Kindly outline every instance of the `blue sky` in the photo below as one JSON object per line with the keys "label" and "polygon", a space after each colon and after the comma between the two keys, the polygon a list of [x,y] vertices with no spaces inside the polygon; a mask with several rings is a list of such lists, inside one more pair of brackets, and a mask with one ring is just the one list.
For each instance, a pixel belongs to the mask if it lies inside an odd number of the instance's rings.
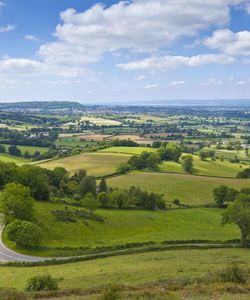
{"label": "blue sky", "polygon": [[225,99],[250,98],[250,1],[238,0],[154,0],[106,1],[100,2],[84,0],[0,0],[0,101],[63,100],[75,100],[84,103],[134,103],[154,103],[158,101],[177,99],[194,99]]}

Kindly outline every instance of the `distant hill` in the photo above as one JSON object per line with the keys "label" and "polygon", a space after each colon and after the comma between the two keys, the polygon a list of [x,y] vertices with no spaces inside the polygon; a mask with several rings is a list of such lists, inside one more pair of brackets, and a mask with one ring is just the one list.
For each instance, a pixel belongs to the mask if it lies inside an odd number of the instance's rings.
{"label": "distant hill", "polygon": [[25,102],[7,103],[0,103],[0,110],[12,109],[15,110],[29,110],[31,109],[36,110],[44,110],[63,109],[83,109],[83,105],[77,102],[63,101],[33,101],[29,102]]}

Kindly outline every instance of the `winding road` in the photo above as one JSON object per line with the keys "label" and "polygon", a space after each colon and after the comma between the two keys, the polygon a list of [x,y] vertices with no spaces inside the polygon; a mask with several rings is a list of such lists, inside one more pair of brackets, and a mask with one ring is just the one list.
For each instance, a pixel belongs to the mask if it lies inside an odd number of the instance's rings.
{"label": "winding road", "polygon": [[46,260],[45,258],[36,257],[24,255],[17,253],[9,249],[3,244],[2,239],[2,232],[3,228],[1,226],[0,231],[0,262],[36,262]]}

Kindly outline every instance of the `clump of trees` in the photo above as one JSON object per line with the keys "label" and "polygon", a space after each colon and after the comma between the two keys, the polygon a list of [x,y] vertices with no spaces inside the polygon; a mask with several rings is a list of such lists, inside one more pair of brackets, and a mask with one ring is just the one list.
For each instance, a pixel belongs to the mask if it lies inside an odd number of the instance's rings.
{"label": "clump of trees", "polygon": [[230,202],[234,201],[239,192],[233,188],[231,188],[225,185],[221,185],[213,190],[213,193],[214,199],[218,207],[222,208],[229,204]]}
{"label": "clump of trees", "polygon": [[248,168],[244,169],[243,171],[241,171],[237,174],[237,178],[242,179],[250,178],[250,168]]}
{"label": "clump of trees", "polygon": [[193,172],[193,157],[190,155],[186,155],[188,156],[183,156],[182,159],[182,166],[184,171],[190,174],[194,173]]}
{"label": "clump of trees", "polygon": [[149,152],[143,152],[139,155],[135,155],[131,157],[127,163],[121,163],[117,171],[119,173],[125,173],[131,170],[143,170],[147,169],[156,170],[158,169],[158,164],[162,161],[173,161],[178,162],[182,154],[180,147],[174,144],[163,144],[155,153]]}
{"label": "clump of trees", "polygon": [[205,160],[208,158],[215,159],[215,154],[216,154],[214,150],[208,149],[206,150],[201,150],[199,153],[199,155],[200,159],[204,161]]}

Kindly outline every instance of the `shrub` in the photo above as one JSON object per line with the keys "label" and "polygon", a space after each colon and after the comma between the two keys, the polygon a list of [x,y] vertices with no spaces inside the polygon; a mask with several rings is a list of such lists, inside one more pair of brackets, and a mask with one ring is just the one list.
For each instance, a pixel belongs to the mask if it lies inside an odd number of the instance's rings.
{"label": "shrub", "polygon": [[247,281],[248,275],[248,271],[240,267],[236,264],[233,264],[218,272],[217,277],[218,281],[227,282],[240,283],[244,283]]}
{"label": "shrub", "polygon": [[36,275],[32,277],[26,282],[26,286],[25,288],[28,292],[43,291],[53,291],[58,290],[58,280],[57,280],[50,275],[48,274],[44,274],[46,275]]}
{"label": "shrub", "polygon": [[116,300],[121,299],[119,291],[119,288],[116,286],[110,286],[106,291],[104,294],[101,298],[101,300]]}
{"label": "shrub", "polygon": [[42,236],[42,232],[38,226],[28,221],[15,221],[11,223],[6,227],[6,229],[7,235],[10,240],[14,242],[19,246],[29,247],[41,245],[40,244]]}

